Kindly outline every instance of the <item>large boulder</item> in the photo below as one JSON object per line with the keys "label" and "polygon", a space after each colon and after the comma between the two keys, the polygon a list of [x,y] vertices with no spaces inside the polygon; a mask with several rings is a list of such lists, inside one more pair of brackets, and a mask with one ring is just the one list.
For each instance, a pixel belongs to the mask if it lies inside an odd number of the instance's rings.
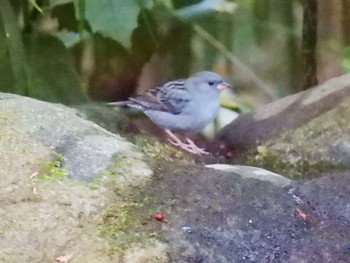
{"label": "large boulder", "polygon": [[103,238],[100,228],[103,223],[103,219],[110,206],[121,202],[115,195],[115,189],[125,189],[130,186],[138,186],[151,176],[152,172],[135,146],[119,136],[111,133],[95,124],[80,117],[77,110],[62,105],[49,103],[25,97],[0,93],[0,213],[1,217],[0,228],[0,262],[52,262],[58,256],[74,256],[73,262],[116,262],[119,258],[119,254],[109,255],[110,243],[107,238]]}
{"label": "large boulder", "polygon": [[[113,130],[123,124],[111,125],[107,119],[116,113],[99,114],[107,109],[95,105],[84,113],[62,105],[49,103],[24,97],[0,93],[0,217],[0,262],[116,262],[135,263],[158,262],[290,262],[337,262],[344,263],[350,261],[349,241],[350,212],[348,202],[350,198],[350,172],[334,170],[317,174],[320,178],[308,181],[294,181],[285,177],[291,177],[290,170],[281,175],[251,166],[214,164],[206,167],[203,163],[195,163],[191,156],[173,154],[174,150],[154,139],[145,138],[133,140],[140,143],[138,147],[86,119],[92,116],[107,128]],[[164,216],[164,220],[154,219],[157,212]],[[125,119],[116,115],[116,123]]]}
{"label": "large boulder", "polygon": [[330,80],[313,88],[281,99],[256,109],[239,117],[223,129],[217,137],[219,141],[223,142],[238,155],[242,155],[245,162],[269,168],[280,173],[299,177],[312,176],[326,169],[349,167],[350,154],[350,73]]}

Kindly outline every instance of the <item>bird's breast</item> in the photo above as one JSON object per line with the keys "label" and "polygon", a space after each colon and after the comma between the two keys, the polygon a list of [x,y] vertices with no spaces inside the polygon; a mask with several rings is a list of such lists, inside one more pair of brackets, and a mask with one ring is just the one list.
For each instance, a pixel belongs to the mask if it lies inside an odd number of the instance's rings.
{"label": "bird's breast", "polygon": [[202,129],[214,120],[219,110],[219,101],[213,101],[211,102],[204,103],[195,107],[194,106],[191,113],[194,117],[195,116],[192,123],[193,127],[193,129],[198,131]]}
{"label": "bird's breast", "polygon": [[197,132],[201,130],[206,126],[213,121],[217,114],[219,109],[219,99],[215,100],[214,101],[212,97],[211,100],[206,99],[191,101],[179,114],[175,114],[170,112],[159,111],[153,110],[147,110],[143,112],[155,123],[162,128],[169,129],[174,131],[183,132]]}

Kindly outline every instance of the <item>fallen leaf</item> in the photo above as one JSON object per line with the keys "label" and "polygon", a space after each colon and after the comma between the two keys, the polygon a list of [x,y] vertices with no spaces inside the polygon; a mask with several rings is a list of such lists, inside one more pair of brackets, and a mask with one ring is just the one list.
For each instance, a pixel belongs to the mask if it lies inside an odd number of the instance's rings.
{"label": "fallen leaf", "polygon": [[63,263],[67,263],[72,259],[72,255],[67,255],[63,256],[60,256],[55,259],[56,262]]}

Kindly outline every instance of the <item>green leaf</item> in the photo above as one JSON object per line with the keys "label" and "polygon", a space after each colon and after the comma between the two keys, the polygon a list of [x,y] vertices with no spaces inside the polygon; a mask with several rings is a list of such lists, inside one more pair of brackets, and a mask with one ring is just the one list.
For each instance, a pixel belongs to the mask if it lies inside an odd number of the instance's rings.
{"label": "green leaf", "polygon": [[[29,67],[25,53],[24,47],[21,36],[20,30],[15,13],[9,1],[6,0],[2,2],[2,6],[0,9],[0,37],[6,45],[2,51],[4,60],[0,64],[4,64],[11,68],[11,73],[10,75],[14,77],[15,82],[13,86],[13,90],[18,93],[25,94],[26,92],[26,86],[27,76],[29,71]],[[8,83],[9,77],[7,75],[2,78],[6,79],[5,83]],[[5,69],[5,72],[9,73],[9,69]]]}
{"label": "green leaf", "polygon": [[49,5],[51,8],[58,5],[61,5],[69,3],[73,3],[75,1],[73,0],[49,0]]}
{"label": "green leaf", "polygon": [[16,85],[14,73],[12,69],[12,66],[10,57],[9,52],[5,52],[7,53],[2,54],[0,60],[0,92],[18,93],[22,91],[16,88]]}
{"label": "green leaf", "polygon": [[343,70],[347,73],[349,73],[350,71],[350,47],[346,47],[345,49],[344,47],[343,53],[343,57],[341,63],[342,61]]}
{"label": "green leaf", "polygon": [[43,13],[42,9],[39,7],[35,0],[29,0],[30,3],[41,13]]}
{"label": "green leaf", "polygon": [[[110,0],[86,0],[85,11],[85,18],[89,23],[93,32],[102,34],[104,36],[112,38],[124,46],[124,47],[129,49],[131,45],[131,35],[133,31],[137,26],[137,17],[141,9],[141,8],[148,7],[151,2],[150,0]],[[76,1],[75,4],[76,10],[78,10],[78,4]]]}
{"label": "green leaf", "polygon": [[[26,86],[26,90],[18,89],[18,79],[13,69],[13,62],[9,51],[4,52],[0,58],[0,91],[14,93],[32,97],[47,101],[58,102],[68,104],[77,104],[87,100],[87,95],[83,92],[80,78],[74,67],[74,62],[68,51],[64,46],[63,43],[53,36],[45,35],[38,35],[36,36],[31,36],[25,40],[26,48],[25,47],[27,61],[25,62],[30,65],[30,69],[23,74]],[[0,40],[1,42],[1,33]]]}
{"label": "green leaf", "polygon": [[35,8],[37,10],[41,13],[43,13],[43,11],[40,7],[40,5],[39,7],[35,0],[29,0],[29,1]]}
{"label": "green leaf", "polygon": [[28,95],[37,98],[48,101],[65,103],[66,104],[75,104],[83,102],[87,100],[87,95],[83,92],[80,78],[74,67],[74,61],[65,47],[62,42],[55,37],[48,35],[38,35],[36,36],[32,36],[26,41],[28,62],[31,66],[28,88]]}

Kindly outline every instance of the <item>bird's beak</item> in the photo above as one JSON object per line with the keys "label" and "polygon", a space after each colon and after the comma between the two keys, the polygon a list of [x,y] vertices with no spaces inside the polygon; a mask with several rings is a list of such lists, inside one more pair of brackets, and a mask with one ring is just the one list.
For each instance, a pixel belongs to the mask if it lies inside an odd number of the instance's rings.
{"label": "bird's beak", "polygon": [[228,88],[232,87],[232,85],[226,82],[222,82],[217,85],[217,89],[221,91],[222,90],[224,90]]}

